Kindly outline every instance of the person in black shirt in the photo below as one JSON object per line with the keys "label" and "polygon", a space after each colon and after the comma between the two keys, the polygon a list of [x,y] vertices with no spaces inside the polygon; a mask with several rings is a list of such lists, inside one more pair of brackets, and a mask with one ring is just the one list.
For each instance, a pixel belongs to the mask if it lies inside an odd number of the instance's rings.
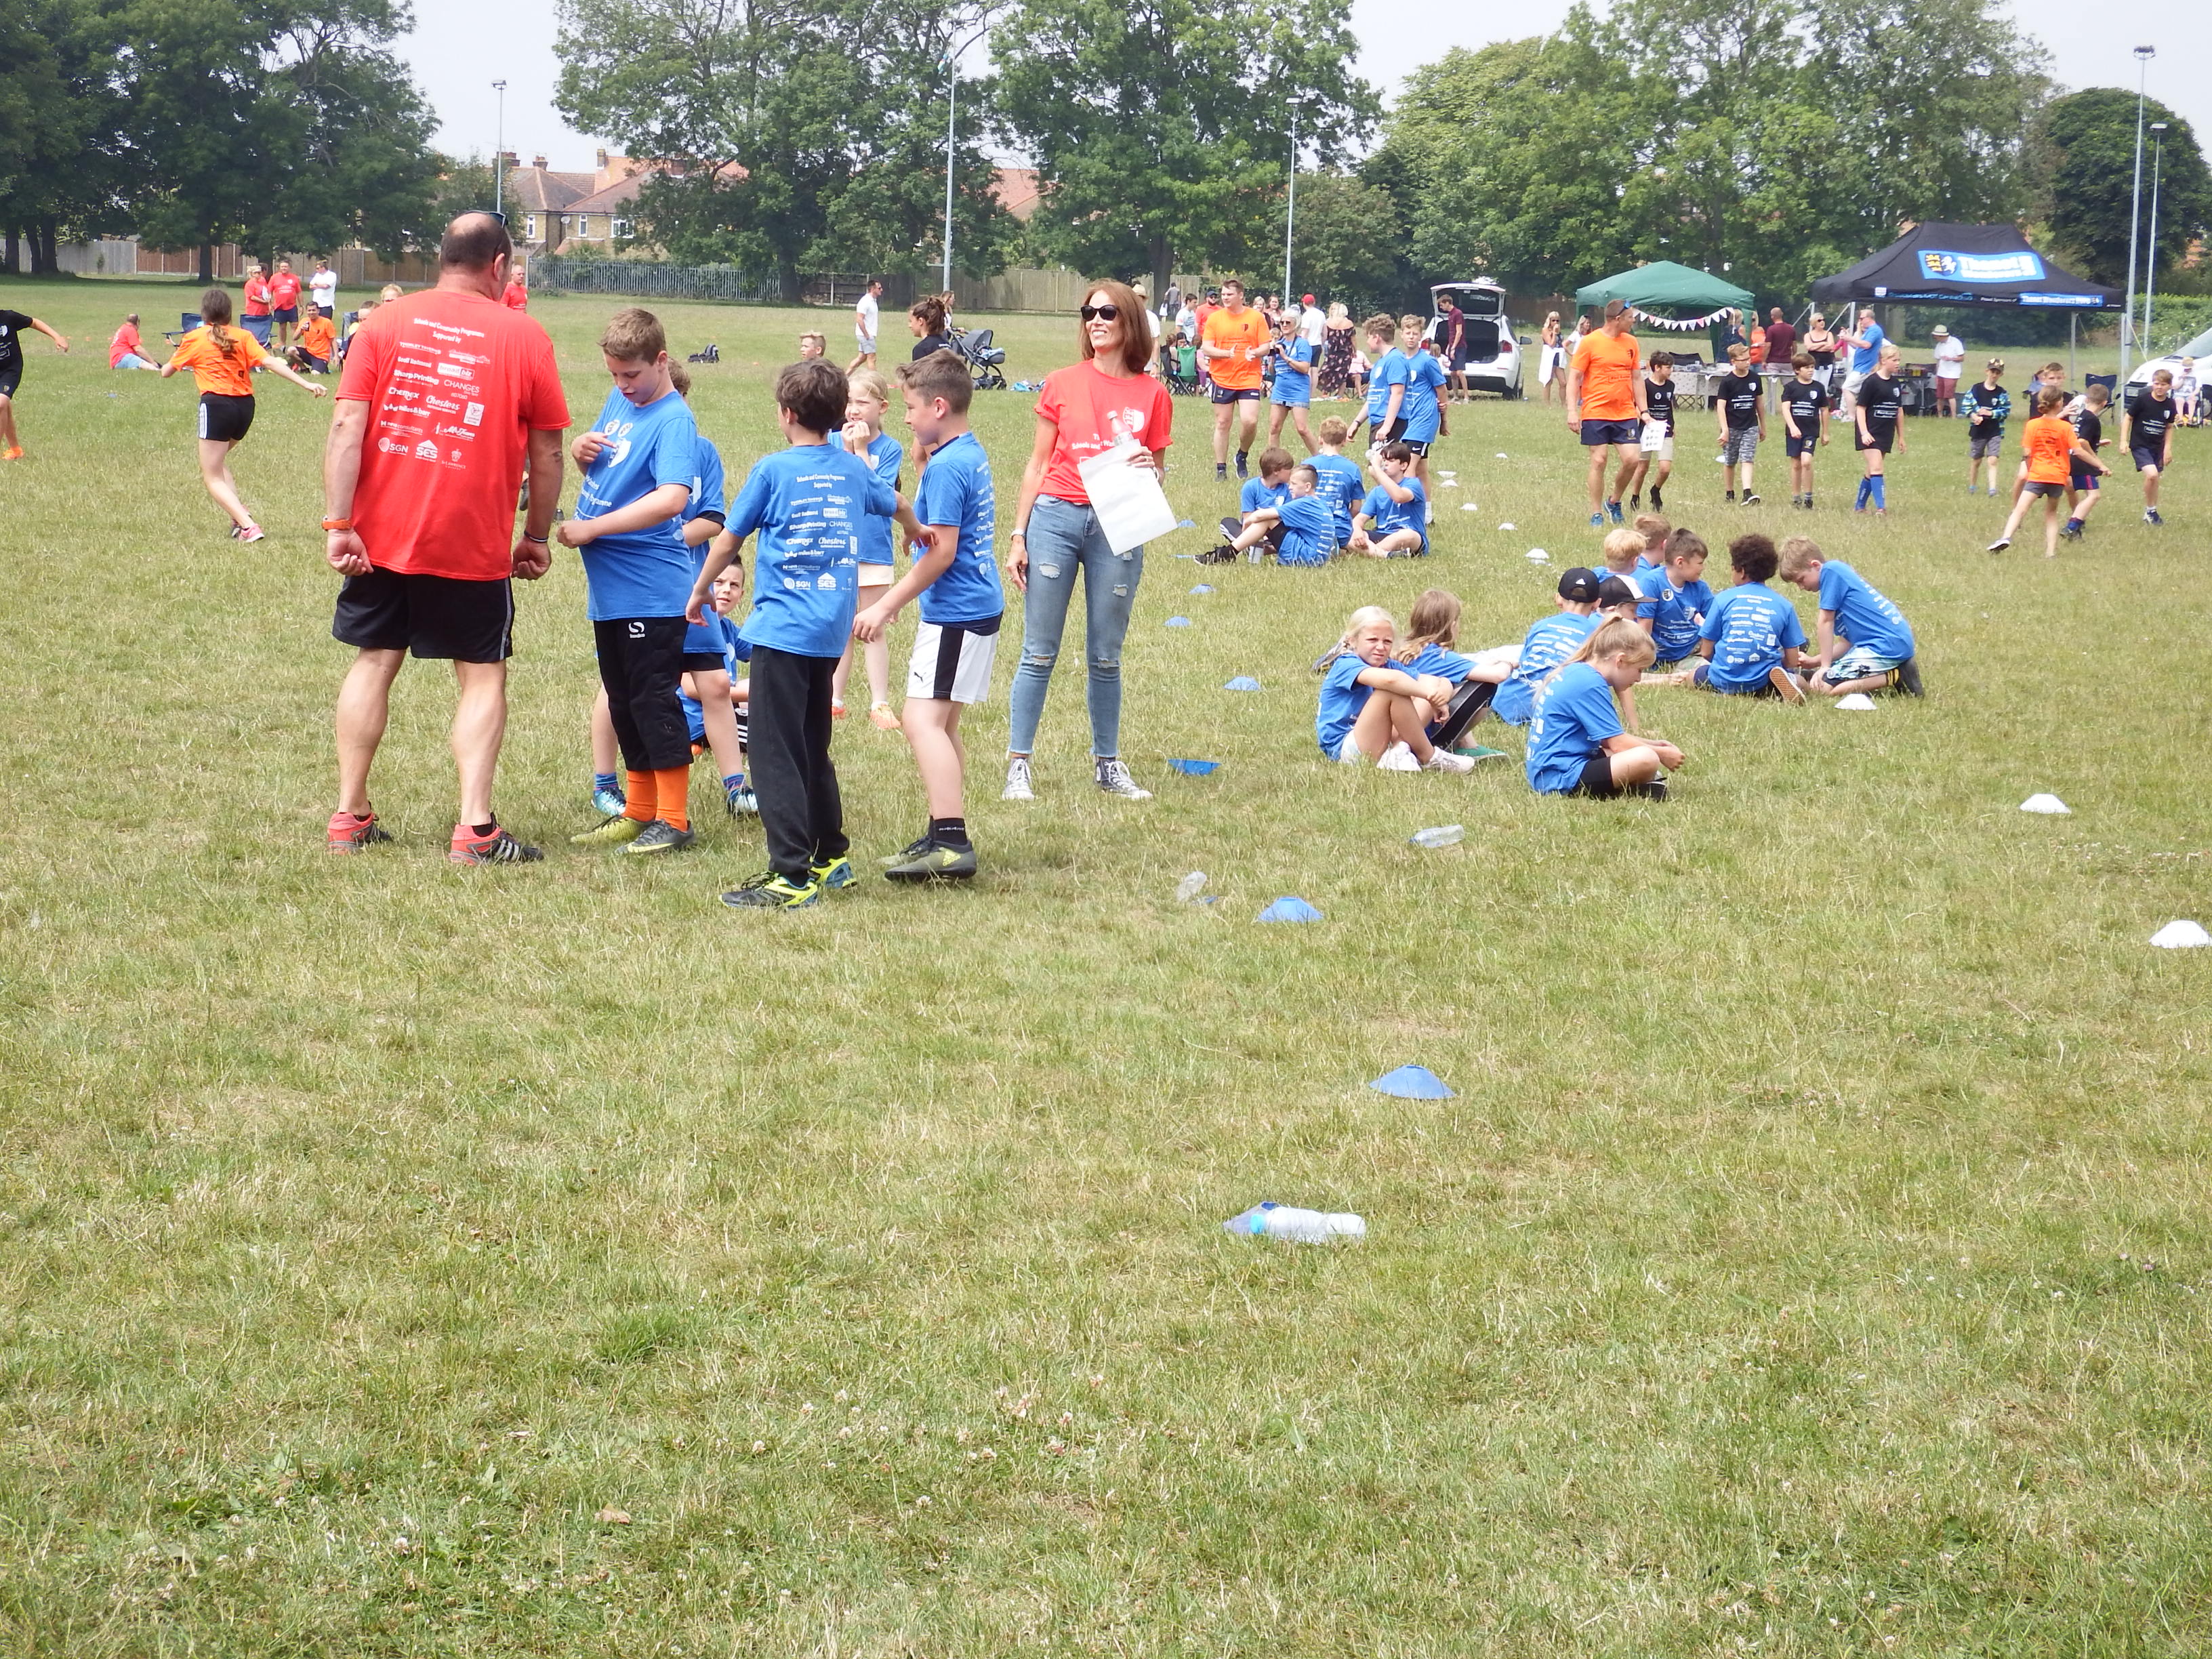
{"label": "person in black shirt", "polygon": [[[2101,499],[2100,474],[2087,466],[2077,454],[2071,457],[2069,491],[2069,517],[2058,534],[2067,539],[2080,539],[2089,514]],[[2101,417],[2110,401],[2110,393],[2101,383],[2090,385],[2079,409],[2069,419],[2081,446],[2094,453],[2103,447]]]}
{"label": "person in black shirt", "polygon": [[69,350],[68,340],[52,328],[32,315],[10,309],[0,309],[0,459],[15,460],[22,456],[12,404],[20,385],[24,362],[20,336],[27,328],[46,335],[64,356]]}
{"label": "person in black shirt", "polygon": [[1969,495],[1974,495],[1984,462],[1987,468],[1990,496],[1998,495],[1997,476],[2005,422],[2012,410],[2008,391],[2000,384],[2006,368],[2002,358],[1992,357],[1988,362],[1984,378],[1960,395],[1968,420],[1969,454]]}
{"label": "person in black shirt", "polygon": [[926,295],[913,303],[909,309],[909,328],[918,342],[911,352],[911,360],[917,361],[935,352],[951,349],[947,313],[941,299],[933,295]]}
{"label": "person in black shirt", "polygon": [[1631,485],[1631,511],[1640,507],[1644,485],[1656,461],[1658,474],[1650,482],[1651,506],[1655,511],[1663,511],[1663,489],[1671,474],[1675,438],[1674,410],[1678,387],[1670,377],[1674,359],[1670,353],[1661,349],[1652,354],[1644,384],[1645,414],[1644,432],[1648,434],[1656,425],[1662,432],[1655,449],[1647,442],[1639,445],[1640,463]]}
{"label": "person in black shirt", "polygon": [[1901,455],[1905,448],[1900,420],[1903,392],[1898,377],[1899,360],[1896,347],[1885,343],[1879,353],[1875,370],[1861,383],[1853,410],[1856,447],[1862,453],[1865,469],[1854,511],[1864,512],[1870,501],[1878,516],[1886,517],[1885,457],[1893,450]]}
{"label": "person in black shirt", "polygon": [[1740,344],[1729,346],[1730,373],[1715,382],[1712,397],[1723,449],[1721,462],[1727,501],[1736,501],[1735,480],[1740,472],[1743,501],[1747,506],[1759,502],[1753,486],[1753,465],[1759,441],[1765,436],[1765,418],[1759,377],[1749,362],[1749,346]]}
{"label": "person in black shirt", "polygon": [[1814,376],[1814,367],[1810,354],[1799,350],[1790,359],[1793,378],[1781,383],[1780,404],[1786,433],[1785,447],[1792,468],[1792,507],[1813,507],[1813,476],[1815,447],[1830,441],[1821,412],[1828,402],[1826,390]]}
{"label": "person in black shirt", "polygon": [[2148,386],[2136,394],[2125,410],[2122,440],[2142,478],[2145,501],[2144,522],[2155,526],[2163,523],[2158,510],[2160,478],[2171,460],[2176,412],[2171,371],[2162,368],[2154,372]]}

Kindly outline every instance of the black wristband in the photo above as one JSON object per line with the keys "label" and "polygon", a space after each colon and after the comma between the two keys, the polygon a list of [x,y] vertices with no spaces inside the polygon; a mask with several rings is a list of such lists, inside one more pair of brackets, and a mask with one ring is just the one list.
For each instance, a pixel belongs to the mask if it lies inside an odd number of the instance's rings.
{"label": "black wristband", "polygon": [[526,532],[521,538],[522,541],[550,545],[549,538],[544,536],[533,536]]}

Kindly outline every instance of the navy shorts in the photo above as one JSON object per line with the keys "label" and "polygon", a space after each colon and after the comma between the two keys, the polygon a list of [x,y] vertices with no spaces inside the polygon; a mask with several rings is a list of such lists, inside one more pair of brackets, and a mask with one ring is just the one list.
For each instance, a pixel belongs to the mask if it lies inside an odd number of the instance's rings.
{"label": "navy shorts", "polygon": [[2075,492],[2095,491],[2100,489],[2101,475],[2076,466],[2072,471],[2070,476],[2070,486]]}
{"label": "navy shorts", "polygon": [[273,309],[272,315],[274,321],[289,325],[297,323],[299,315],[298,307],[293,307]]}
{"label": "navy shorts", "polygon": [[1785,439],[1785,453],[1787,457],[1792,459],[1811,455],[1818,442],[1817,434],[1788,435]]}
{"label": "navy shorts", "polygon": [[1262,389],[1258,387],[1243,388],[1230,388],[1216,383],[1211,386],[1212,401],[1217,404],[1230,404],[1243,401],[1261,401],[1264,398]]}
{"label": "navy shorts", "polygon": [[1579,425],[1580,441],[1584,447],[1594,447],[1613,445],[1635,447],[1640,444],[1641,434],[1640,423],[1634,420],[1610,421],[1583,419]]}
{"label": "navy shorts", "polygon": [[2130,456],[2138,471],[2161,467],[2165,465],[2162,447],[2155,450],[2135,446],[2130,451]]}

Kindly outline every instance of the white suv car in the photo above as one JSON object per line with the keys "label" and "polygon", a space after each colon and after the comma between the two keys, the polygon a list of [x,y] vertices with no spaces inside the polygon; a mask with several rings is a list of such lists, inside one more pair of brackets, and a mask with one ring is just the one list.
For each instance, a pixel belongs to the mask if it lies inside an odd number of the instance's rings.
{"label": "white suv car", "polygon": [[1443,302],[1449,295],[1464,314],[1463,351],[1465,383],[1472,389],[1494,392],[1510,400],[1522,397],[1524,353],[1516,342],[1506,311],[1506,293],[1501,285],[1488,278],[1433,285],[1431,318],[1427,338],[1443,345]]}

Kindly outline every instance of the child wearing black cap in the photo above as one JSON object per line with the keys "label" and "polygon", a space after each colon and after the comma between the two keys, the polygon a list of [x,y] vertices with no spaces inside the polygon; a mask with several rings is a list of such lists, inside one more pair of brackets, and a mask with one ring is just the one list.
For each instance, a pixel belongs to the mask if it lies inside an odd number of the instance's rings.
{"label": "child wearing black cap", "polygon": [[1522,641],[1518,666],[1499,687],[1492,710],[1502,721],[1524,726],[1529,719],[1536,689],[1596,628],[1601,619],[1595,615],[1600,595],[1600,578],[1588,568],[1575,567],[1563,573],[1557,588],[1558,615],[1544,617],[1529,628]]}

